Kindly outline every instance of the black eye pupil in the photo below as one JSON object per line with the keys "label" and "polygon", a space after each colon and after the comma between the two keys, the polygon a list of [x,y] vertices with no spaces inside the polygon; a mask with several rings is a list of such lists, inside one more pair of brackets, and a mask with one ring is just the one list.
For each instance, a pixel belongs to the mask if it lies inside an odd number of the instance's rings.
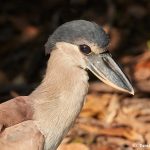
{"label": "black eye pupil", "polygon": [[84,44],[85,45],[80,45],[79,47],[81,52],[85,54],[90,54],[91,52],[91,48],[88,46]]}

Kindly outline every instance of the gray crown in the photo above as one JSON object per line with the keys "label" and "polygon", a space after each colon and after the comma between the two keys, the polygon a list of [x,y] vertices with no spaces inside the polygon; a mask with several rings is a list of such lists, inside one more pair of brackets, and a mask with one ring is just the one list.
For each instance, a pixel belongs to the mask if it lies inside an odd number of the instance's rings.
{"label": "gray crown", "polygon": [[[64,24],[57,28],[54,32],[48,39],[47,43],[45,44],[45,48],[46,54],[50,54],[51,51],[55,46],[57,42],[67,42],[69,43],[78,45],[79,41],[78,42],[79,38],[81,41],[87,41],[91,43],[97,44],[98,46],[102,48],[106,47],[109,43],[109,39],[107,34],[105,32],[102,27],[93,22],[91,22],[83,20],[76,20],[74,21],[68,22]],[[86,43],[81,43],[84,44]]]}

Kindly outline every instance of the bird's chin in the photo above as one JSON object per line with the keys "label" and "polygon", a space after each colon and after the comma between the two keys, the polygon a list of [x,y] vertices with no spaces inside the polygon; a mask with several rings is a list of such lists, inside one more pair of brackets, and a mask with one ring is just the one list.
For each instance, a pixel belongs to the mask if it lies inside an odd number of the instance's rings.
{"label": "bird's chin", "polygon": [[110,54],[108,53],[103,53],[101,54],[97,54],[99,55],[93,54],[87,57],[88,69],[96,76],[102,81],[107,84],[117,89],[131,94],[134,95],[134,90],[132,86],[127,78],[120,68],[115,62],[112,58]]}

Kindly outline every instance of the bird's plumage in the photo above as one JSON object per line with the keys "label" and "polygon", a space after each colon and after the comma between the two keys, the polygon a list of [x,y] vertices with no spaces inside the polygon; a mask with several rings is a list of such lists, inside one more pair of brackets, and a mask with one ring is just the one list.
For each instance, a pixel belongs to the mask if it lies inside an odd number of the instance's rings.
{"label": "bird's plumage", "polygon": [[[133,93],[133,89],[126,77],[108,53],[107,54],[103,53],[109,42],[108,37],[104,30],[96,24],[88,21],[80,20],[70,22],[66,23],[58,28],[51,36],[46,44],[46,53],[51,53],[51,55],[47,65],[46,74],[42,82],[29,96],[16,98],[8,101],[0,105],[0,150],[24,150],[28,149],[37,150],[56,150],[60,143],[71,127],[82,108],[88,89],[88,78],[87,69],[91,70],[96,76],[106,83],[126,92]],[[90,53],[84,54],[87,46]],[[84,52],[80,49],[84,44]]]}
{"label": "bird's plumage", "polygon": [[43,150],[44,146],[44,137],[39,130],[35,124],[34,121],[30,120],[26,121],[24,121],[20,123],[13,126],[11,126],[7,128],[2,132],[0,134],[0,149],[3,150]]}
{"label": "bird's plumage", "polygon": [[33,110],[28,96],[19,96],[19,97],[12,99],[0,105],[0,149],[3,150],[25,150],[29,149],[36,150],[43,150],[44,144],[44,138],[40,131],[39,131],[37,127],[32,119],[33,114]]}
{"label": "bird's plumage", "polygon": [[28,96],[20,96],[18,97],[17,97],[1,104],[0,105],[0,124],[1,130],[8,127],[12,126],[16,124],[27,120],[32,119],[32,113],[33,115],[32,109],[30,103],[28,99]]}
{"label": "bird's plumage", "polygon": [[45,150],[55,150],[60,143],[62,139],[66,134],[70,128],[73,124],[75,119],[78,115],[83,105],[84,101],[88,88],[88,76],[86,71],[77,66],[84,62],[80,62],[80,53],[74,53],[72,57],[70,57],[70,53],[71,53],[70,49],[77,49],[73,45],[65,43],[60,43],[56,45],[56,49],[51,52],[51,58],[48,62],[46,74],[44,79],[42,83],[29,97],[34,101],[34,119],[36,120],[36,124],[40,130],[42,134],[46,137],[45,142]]}

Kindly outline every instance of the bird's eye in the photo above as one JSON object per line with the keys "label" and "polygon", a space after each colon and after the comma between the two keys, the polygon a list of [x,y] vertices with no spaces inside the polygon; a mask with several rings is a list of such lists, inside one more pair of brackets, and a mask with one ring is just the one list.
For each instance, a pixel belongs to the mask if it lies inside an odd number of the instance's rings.
{"label": "bird's eye", "polygon": [[91,53],[91,48],[88,46],[84,44],[83,45],[79,45],[80,50],[82,53],[87,55]]}

